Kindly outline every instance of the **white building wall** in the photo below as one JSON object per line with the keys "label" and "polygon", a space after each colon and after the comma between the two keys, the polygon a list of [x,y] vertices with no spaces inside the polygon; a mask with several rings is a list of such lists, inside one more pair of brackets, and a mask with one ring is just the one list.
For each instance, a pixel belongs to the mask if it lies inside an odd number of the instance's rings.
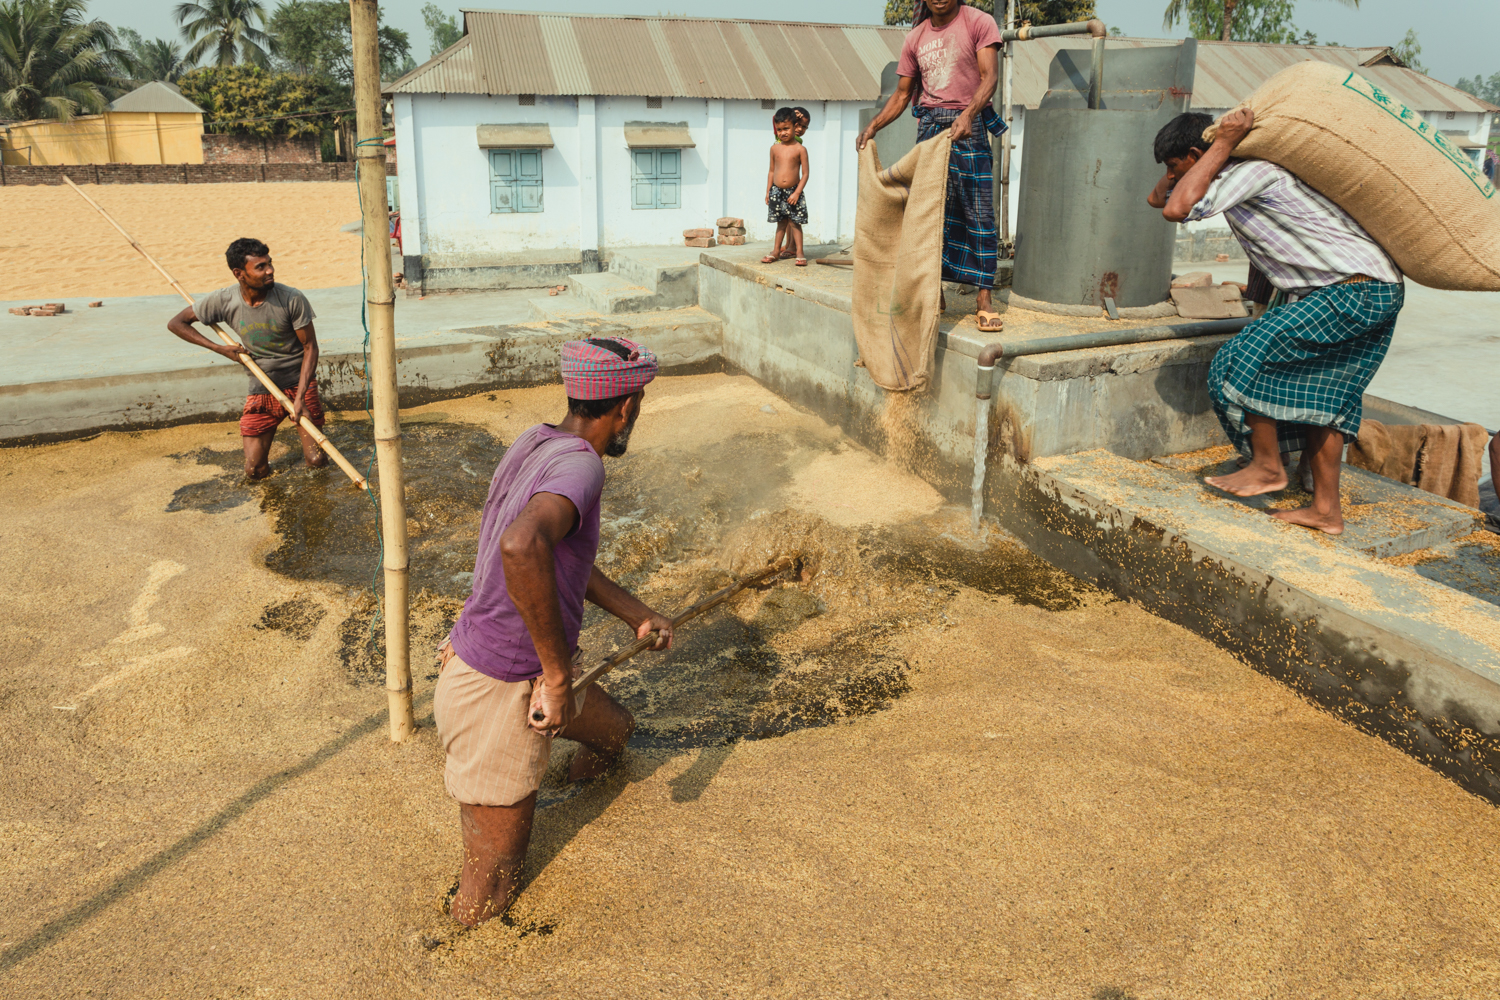
{"label": "white building wall", "polygon": [[[661,108],[648,108],[646,97],[537,97],[535,106],[522,107],[515,96],[397,95],[394,117],[400,154],[405,254],[427,254],[442,264],[479,264],[505,255],[679,243],[684,229],[712,226],[722,216],[744,217],[750,240],[771,240],[776,226],[767,221],[765,197],[773,114],[758,101],[663,98]],[[857,191],[857,164],[853,149],[862,102],[801,102],[814,117],[805,139],[810,161],[810,181],[806,190],[810,216],[805,231],[808,243],[852,242]],[[478,124],[547,123],[555,146],[543,152],[543,213],[493,214],[490,210],[488,154],[476,145]],[[682,206],[676,210],[631,208],[631,156],[623,135],[626,122],[687,122],[695,146],[682,150]]]}

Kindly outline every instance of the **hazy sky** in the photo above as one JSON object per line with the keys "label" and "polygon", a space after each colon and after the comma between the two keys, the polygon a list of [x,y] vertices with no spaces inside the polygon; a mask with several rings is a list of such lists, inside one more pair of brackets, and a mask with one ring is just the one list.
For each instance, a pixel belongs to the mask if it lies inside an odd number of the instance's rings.
{"label": "hazy sky", "polygon": [[[1362,0],[1355,11],[1334,0],[1298,0],[1297,26],[1315,32],[1321,40],[1359,46],[1396,44],[1413,26],[1418,29],[1423,61],[1433,76],[1451,84],[1461,77],[1500,73],[1500,52],[1493,42],[1500,37],[1500,3],[1495,0]],[[575,13],[658,14],[800,20],[842,23],[880,23],[884,0],[670,0],[665,5],[654,0],[500,0],[492,5],[474,1],[473,7]],[[177,31],[170,15],[174,0],[91,0],[90,12],[116,25],[136,28],[147,37],[177,38]],[[1167,0],[1097,0],[1099,17],[1130,35],[1152,37],[1186,35],[1185,25],[1169,32],[1162,28],[1161,15]],[[386,22],[410,32],[414,57],[421,63],[429,54],[429,40],[420,13],[424,0],[391,0],[383,5]],[[439,6],[456,15],[461,4],[455,0],[437,0]],[[275,0],[265,0],[268,8],[275,7]]]}

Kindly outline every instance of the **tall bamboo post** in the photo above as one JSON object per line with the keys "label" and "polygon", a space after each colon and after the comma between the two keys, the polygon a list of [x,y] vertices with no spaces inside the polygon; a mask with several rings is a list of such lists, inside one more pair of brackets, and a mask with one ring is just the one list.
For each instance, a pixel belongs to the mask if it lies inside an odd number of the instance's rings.
{"label": "tall bamboo post", "polygon": [[400,743],[414,731],[408,621],[409,564],[394,336],[394,287],[391,267],[378,43],[378,0],[350,0],[354,90],[357,125],[356,155],[370,343],[370,385],[373,396],[373,419],[379,475],[381,524],[384,552],[384,626],[390,738]]}

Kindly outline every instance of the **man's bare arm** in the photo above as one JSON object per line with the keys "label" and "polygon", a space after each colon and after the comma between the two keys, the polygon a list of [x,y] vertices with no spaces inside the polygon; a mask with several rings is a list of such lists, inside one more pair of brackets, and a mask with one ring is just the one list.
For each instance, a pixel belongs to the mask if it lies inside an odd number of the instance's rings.
{"label": "man's bare arm", "polygon": [[640,639],[654,629],[660,632],[658,641],[652,648],[658,651],[669,648],[673,637],[670,620],[654,611],[605,575],[596,566],[592,569],[586,592],[586,599],[607,611],[631,627]]}
{"label": "man's bare arm", "polygon": [[915,77],[899,77],[897,88],[885,106],[869,125],[856,139],[856,150],[862,150],[870,138],[901,115],[910,103]]}
{"label": "man's bare arm", "polygon": [[507,591],[530,635],[541,663],[545,683],[552,688],[565,688],[571,683],[572,650],[568,646],[563,626],[555,573],[554,548],[572,529],[579,516],[573,502],[560,494],[537,493],[501,535],[500,546]]}
{"label": "man's bare arm", "polygon": [[973,123],[981,112],[992,100],[998,80],[997,47],[991,46],[978,50],[977,55],[980,81],[974,97],[970,104],[953,123],[950,128],[951,138],[955,140],[967,138],[973,133]]}
{"label": "man's bare arm", "polygon": [[1162,209],[1166,207],[1168,199],[1176,183],[1175,177],[1169,169],[1158,182],[1148,196],[1147,201],[1150,206],[1157,209]]}
{"label": "man's bare arm", "polygon": [[1163,211],[1164,217],[1173,222],[1183,222],[1206,194],[1213,181],[1229,160],[1235,148],[1253,126],[1253,113],[1248,109],[1240,109],[1225,116],[1220,122],[1214,142],[1191,169],[1178,181]]}
{"label": "man's bare arm", "polygon": [[167,325],[169,330],[185,342],[210,350],[233,361],[240,362],[240,355],[249,353],[246,349],[238,345],[233,347],[212,341],[199,332],[192,324],[199,321],[194,306],[189,305],[170,320]]}
{"label": "man's bare arm", "polygon": [[294,422],[298,421],[305,411],[305,396],[308,384],[315,374],[319,356],[319,349],[313,324],[309,323],[306,327],[295,330],[296,335],[304,348],[303,358],[292,416]]}

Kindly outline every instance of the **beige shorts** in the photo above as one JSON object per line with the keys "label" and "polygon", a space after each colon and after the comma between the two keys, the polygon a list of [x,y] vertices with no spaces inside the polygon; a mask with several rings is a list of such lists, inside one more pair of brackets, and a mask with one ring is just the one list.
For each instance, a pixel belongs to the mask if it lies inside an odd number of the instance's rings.
{"label": "beige shorts", "polygon": [[[459,803],[490,806],[513,806],[537,790],[547,767],[553,740],[536,732],[527,724],[533,685],[531,681],[506,682],[494,679],[473,669],[455,653],[443,668],[434,695],[434,716],[440,740],[446,754],[445,787]],[[587,690],[577,696],[576,707],[581,713]]]}

